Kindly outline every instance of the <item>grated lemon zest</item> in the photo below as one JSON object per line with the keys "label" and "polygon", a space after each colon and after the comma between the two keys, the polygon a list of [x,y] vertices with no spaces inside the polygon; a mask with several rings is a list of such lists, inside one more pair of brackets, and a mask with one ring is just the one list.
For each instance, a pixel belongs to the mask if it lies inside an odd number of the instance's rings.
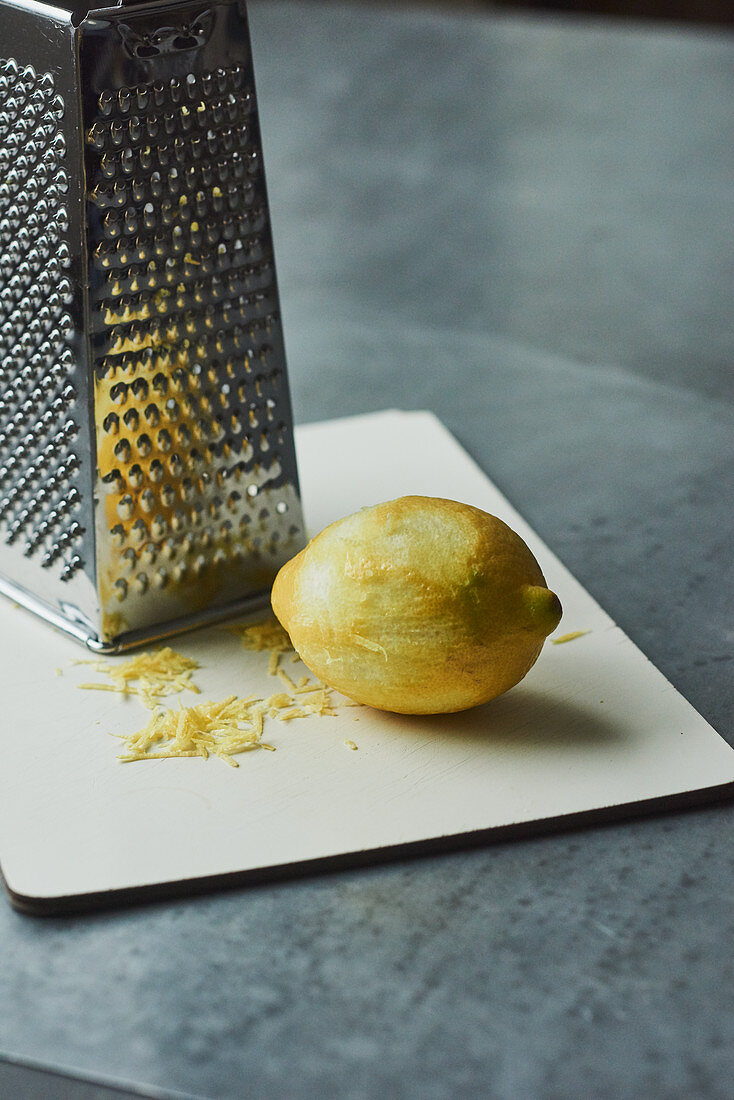
{"label": "grated lemon zest", "polygon": [[307,694],[327,688],[320,680],[314,678],[313,680],[309,681],[303,678],[306,682],[299,682],[295,689],[296,694]]}
{"label": "grated lemon zest", "polygon": [[551,640],[553,645],[563,644],[584,636],[590,633],[590,630],[587,629],[583,630],[579,630],[566,633],[556,638]]}
{"label": "grated lemon zest", "polygon": [[[247,699],[230,696],[222,700],[176,709],[157,709],[146,726],[122,739],[127,750],[117,758],[124,762],[136,760],[199,756],[206,760],[212,754],[231,766],[238,766],[232,757],[242,752],[260,747],[262,709],[264,701],[251,696]],[[153,745],[160,745],[153,752],[149,751]]]}
{"label": "grated lemon zest", "polygon": [[91,682],[77,685],[80,690],[97,690],[125,694],[138,694],[137,690],[126,686],[120,687],[114,684],[110,684]]}
{"label": "grated lemon zest", "polygon": [[197,661],[176,652],[169,647],[163,647],[151,653],[144,652],[120,663],[104,660],[75,661],[79,664],[85,664],[106,675],[112,680],[112,684],[87,683],[78,685],[82,690],[105,690],[127,695],[137,695],[148,709],[154,710],[161,698],[187,690],[200,694],[200,690],[192,680],[192,673],[200,667]]}
{"label": "grated lemon zest", "polygon": [[286,710],[278,710],[272,715],[280,721],[288,722],[296,718],[304,718],[306,713],[302,707],[293,707]]}
{"label": "grated lemon zest", "polygon": [[271,708],[279,709],[291,705],[293,701],[291,697],[288,693],[282,692],[271,695],[267,700],[267,705]]}
{"label": "grated lemon zest", "polygon": [[280,680],[289,691],[294,692],[298,691],[297,686],[290,676],[282,669],[277,669],[277,674]]}
{"label": "grated lemon zest", "polygon": [[[263,698],[252,694],[243,698],[234,695],[188,707],[180,699],[178,707],[167,709],[160,702],[164,696],[188,690],[200,691],[190,678],[198,663],[166,647],[151,654],[141,654],[123,663],[115,664],[106,660],[80,661],[109,676],[113,683],[91,683],[78,686],[88,689],[112,691],[127,695],[137,695],[152,712],[147,725],[128,735],[115,735],[124,745],[118,760],[124,762],[156,759],[216,757],[231,767],[239,767],[234,757],[253,750],[277,751],[277,746],[263,740],[266,719],[287,723],[314,715],[335,716],[343,701],[336,702],[331,688],[316,678],[301,676],[297,683],[279,666],[282,653],[293,652],[294,661],[300,659],[293,649],[287,634],[275,619],[261,623],[235,625],[226,628],[239,636],[245,648],[260,652],[270,650],[269,673],[278,677],[285,689]],[[360,706],[346,699],[345,705]]]}
{"label": "grated lemon zest", "polygon": [[273,618],[268,620],[251,624],[230,624],[225,628],[239,637],[244,648],[257,651],[269,650],[276,653],[293,652],[293,646],[287,633],[277,620]]}

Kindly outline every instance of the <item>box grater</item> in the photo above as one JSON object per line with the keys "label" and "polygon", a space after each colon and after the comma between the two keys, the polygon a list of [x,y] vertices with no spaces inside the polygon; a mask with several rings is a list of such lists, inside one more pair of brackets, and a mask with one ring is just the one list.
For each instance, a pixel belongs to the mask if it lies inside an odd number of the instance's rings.
{"label": "box grater", "polygon": [[126,4],[99,10],[0,0],[0,590],[99,651],[113,651],[244,610],[266,597],[276,570],[304,544],[281,323],[247,20],[243,2]]}

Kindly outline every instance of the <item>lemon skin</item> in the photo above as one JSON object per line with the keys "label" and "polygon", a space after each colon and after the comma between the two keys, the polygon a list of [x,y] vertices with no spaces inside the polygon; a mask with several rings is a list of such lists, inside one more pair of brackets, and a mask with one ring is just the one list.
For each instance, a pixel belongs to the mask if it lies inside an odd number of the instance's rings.
{"label": "lemon skin", "polygon": [[409,496],[364,509],[328,526],[278,572],[272,591],[272,608],[305,664],[318,678],[358,702],[400,713],[423,714],[459,711],[487,702],[515,686],[535,664],[547,636],[556,628],[563,612],[557,596],[547,588],[540,566],[522,538],[501,520],[473,506],[442,498]]}

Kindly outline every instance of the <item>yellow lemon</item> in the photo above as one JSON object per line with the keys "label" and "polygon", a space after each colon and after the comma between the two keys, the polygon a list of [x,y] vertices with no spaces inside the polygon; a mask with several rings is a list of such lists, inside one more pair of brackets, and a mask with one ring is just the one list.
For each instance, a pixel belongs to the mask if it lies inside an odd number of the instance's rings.
{"label": "yellow lemon", "polygon": [[517,684],[537,660],[546,637],[557,627],[562,612],[558,597],[547,588],[540,567],[524,541],[501,520],[477,508],[442,498],[410,496],[364,509],[328,526],[278,572],[272,591],[272,608],[307,667],[326,683],[355,700],[385,710],[416,714],[458,711],[488,701]]}

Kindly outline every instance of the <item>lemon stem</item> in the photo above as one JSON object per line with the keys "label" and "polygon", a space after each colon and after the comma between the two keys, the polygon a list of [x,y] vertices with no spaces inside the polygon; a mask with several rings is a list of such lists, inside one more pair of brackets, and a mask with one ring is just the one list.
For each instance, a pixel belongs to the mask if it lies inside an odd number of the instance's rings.
{"label": "lemon stem", "polygon": [[535,627],[546,637],[555,630],[562,616],[562,609],[560,601],[556,595],[544,586],[526,585],[523,590],[523,602],[529,613]]}

